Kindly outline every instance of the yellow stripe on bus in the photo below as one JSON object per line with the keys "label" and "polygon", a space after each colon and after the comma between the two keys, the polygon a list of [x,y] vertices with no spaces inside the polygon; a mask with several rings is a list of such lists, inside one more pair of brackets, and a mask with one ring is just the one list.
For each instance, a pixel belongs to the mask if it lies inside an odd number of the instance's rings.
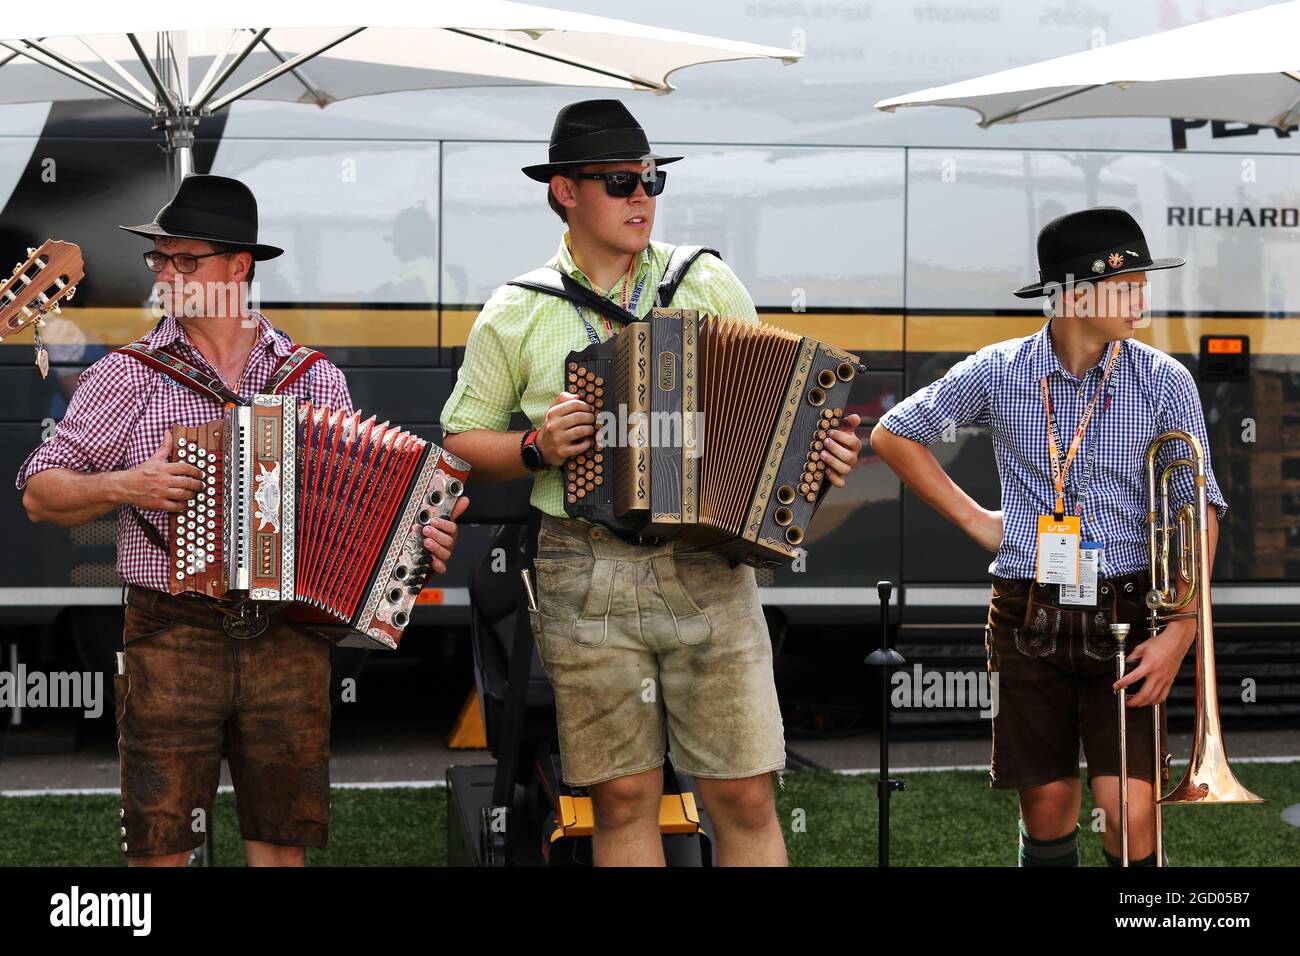
{"label": "yellow stripe on bus", "polygon": [[[1247,335],[1251,355],[1300,355],[1300,319],[1280,318],[1157,317],[1150,318],[1149,326],[1135,330],[1135,338],[1170,354],[1199,354],[1201,335]],[[905,317],[907,352],[971,353],[988,344],[1032,334],[1040,329],[1047,319],[1039,316],[935,315],[910,315]]]}
{"label": "yellow stripe on bus", "polygon": [[[325,349],[331,346],[364,347],[438,347],[438,314],[435,308],[417,310],[286,308],[270,310],[268,317],[275,326],[289,334],[295,342]],[[136,340],[150,331],[159,319],[146,307],[98,308],[64,308],[60,314],[48,316],[42,338],[49,344],[70,345],[81,344],[118,346]],[[30,328],[6,338],[2,345],[32,347],[33,333]]]}
{"label": "yellow stripe on bus", "polygon": [[[801,313],[760,310],[760,320],[858,353],[905,352],[969,353],[993,343],[1034,333],[1046,320],[1036,315]],[[327,350],[331,347],[404,347],[427,348],[463,346],[479,310],[403,309],[285,308],[271,310],[270,320],[297,342]],[[1300,318],[1155,317],[1135,334],[1138,339],[1172,354],[1198,354],[1201,335],[1247,335],[1252,355],[1300,355]],[[122,345],[146,334],[157,321],[148,308],[85,308],[70,308],[48,318],[43,337],[48,344]],[[3,339],[2,345],[32,348],[33,333],[28,329]]]}
{"label": "yellow stripe on bus", "polygon": [[[787,310],[766,312],[760,310],[760,321],[811,337],[831,345],[851,351],[901,351],[903,342],[903,315],[896,314],[822,313],[794,313]],[[442,344],[446,347],[464,346],[469,331],[478,314],[478,310],[443,310],[442,315]]]}

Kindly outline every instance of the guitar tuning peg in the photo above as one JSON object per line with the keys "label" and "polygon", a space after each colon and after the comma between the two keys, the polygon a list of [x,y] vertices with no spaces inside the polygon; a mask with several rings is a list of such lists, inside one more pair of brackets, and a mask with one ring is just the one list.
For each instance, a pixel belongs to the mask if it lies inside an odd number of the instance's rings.
{"label": "guitar tuning peg", "polygon": [[12,273],[15,275],[19,274],[22,270],[22,263],[16,263]]}
{"label": "guitar tuning peg", "polygon": [[70,301],[73,297],[77,289],[77,286],[70,286],[64,299]]}
{"label": "guitar tuning peg", "polygon": [[56,314],[61,314],[61,309],[59,303],[57,301],[53,304],[52,311]]}
{"label": "guitar tuning peg", "polygon": [[26,254],[30,257],[36,252],[35,248],[31,247],[27,247]]}
{"label": "guitar tuning peg", "polygon": [[36,324],[38,328],[46,328],[46,320],[43,318],[39,318]]}

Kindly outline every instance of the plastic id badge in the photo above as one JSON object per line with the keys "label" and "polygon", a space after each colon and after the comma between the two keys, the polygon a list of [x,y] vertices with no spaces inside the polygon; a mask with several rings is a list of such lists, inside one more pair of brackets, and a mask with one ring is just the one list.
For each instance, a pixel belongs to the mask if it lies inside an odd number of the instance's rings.
{"label": "plastic id badge", "polygon": [[1078,516],[1065,516],[1059,521],[1052,515],[1040,515],[1038,519],[1038,546],[1036,579],[1039,583],[1079,585],[1080,520]]}
{"label": "plastic id badge", "polygon": [[1079,558],[1079,586],[1062,585],[1059,590],[1059,598],[1062,605],[1077,605],[1089,607],[1096,607],[1098,603],[1098,582],[1102,575],[1102,568],[1104,560],[1104,550],[1101,543],[1085,541],[1081,544]]}

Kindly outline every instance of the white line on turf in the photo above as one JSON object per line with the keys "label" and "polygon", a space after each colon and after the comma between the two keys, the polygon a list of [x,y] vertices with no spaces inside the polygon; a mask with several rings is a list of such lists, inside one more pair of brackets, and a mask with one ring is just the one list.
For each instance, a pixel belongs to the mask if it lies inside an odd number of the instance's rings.
{"label": "white line on turf", "polygon": [[[344,782],[331,784],[331,789],[345,790],[433,789],[446,787],[445,780],[431,780],[377,781]],[[53,788],[0,791],[0,797],[25,797],[91,795],[119,795],[119,788],[96,788]],[[890,775],[953,771],[988,771],[988,764],[964,765],[891,767]],[[1285,763],[1300,762],[1300,755],[1279,755],[1252,757],[1234,757],[1232,762],[1236,764],[1263,763]],[[876,768],[834,769],[835,774],[847,776],[865,775],[878,772]],[[224,785],[218,788],[218,793],[233,793],[233,787]],[[1172,764],[1187,764],[1186,760],[1174,759]],[[1079,767],[1087,767],[1082,762]]]}

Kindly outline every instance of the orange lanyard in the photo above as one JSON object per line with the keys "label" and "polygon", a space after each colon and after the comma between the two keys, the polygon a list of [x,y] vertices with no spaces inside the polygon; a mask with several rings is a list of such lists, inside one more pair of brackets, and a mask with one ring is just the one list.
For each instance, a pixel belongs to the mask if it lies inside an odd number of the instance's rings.
{"label": "orange lanyard", "polygon": [[1048,424],[1048,442],[1052,476],[1056,495],[1054,515],[1060,521],[1064,513],[1064,485],[1065,479],[1081,445],[1084,434],[1093,414],[1098,400],[1104,392],[1106,384],[1120,352],[1121,342],[1116,340],[1098,389],[1086,409],[1073,436],[1063,466],[1052,425],[1052,409],[1047,377],[1040,378],[1040,388]]}

